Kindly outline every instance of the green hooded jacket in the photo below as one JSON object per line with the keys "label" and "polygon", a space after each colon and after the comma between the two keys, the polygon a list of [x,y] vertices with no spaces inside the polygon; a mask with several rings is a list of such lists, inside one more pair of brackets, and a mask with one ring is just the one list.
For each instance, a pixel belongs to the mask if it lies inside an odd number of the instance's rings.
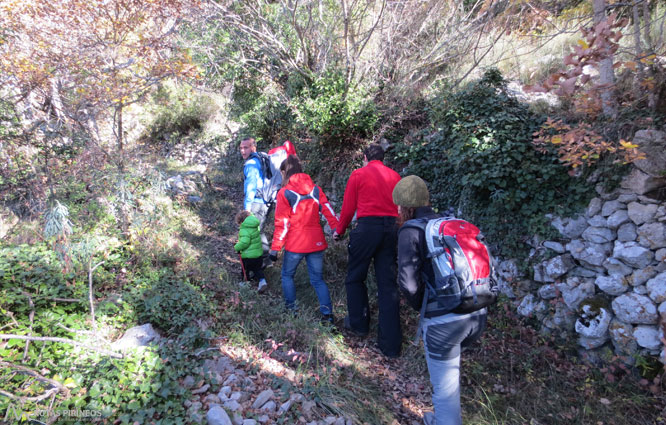
{"label": "green hooded jacket", "polygon": [[263,250],[260,231],[259,230],[259,220],[253,215],[249,215],[242,223],[239,230],[238,243],[233,247],[236,251],[241,253],[241,258],[257,258],[263,256]]}

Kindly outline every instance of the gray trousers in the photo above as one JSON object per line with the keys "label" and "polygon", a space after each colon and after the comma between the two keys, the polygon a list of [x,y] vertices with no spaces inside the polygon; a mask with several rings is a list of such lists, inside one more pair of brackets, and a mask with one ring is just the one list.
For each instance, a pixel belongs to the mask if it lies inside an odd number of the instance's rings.
{"label": "gray trousers", "polygon": [[262,245],[264,254],[265,255],[270,251],[270,245],[266,236],[263,230],[265,222],[269,213],[269,206],[262,202],[253,202],[250,206],[250,210],[252,213],[260,222],[259,227],[261,234]]}

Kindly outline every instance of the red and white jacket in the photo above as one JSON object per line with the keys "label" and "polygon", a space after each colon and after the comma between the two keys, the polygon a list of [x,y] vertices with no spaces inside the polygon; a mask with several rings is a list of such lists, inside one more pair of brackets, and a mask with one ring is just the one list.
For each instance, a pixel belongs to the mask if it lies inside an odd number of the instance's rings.
{"label": "red and white jacket", "polygon": [[327,245],[320,221],[320,212],[323,214],[331,228],[335,229],[338,224],[338,220],[323,191],[319,186],[315,185],[309,175],[302,173],[291,176],[286,186],[278,191],[275,214],[275,227],[271,250],[280,251],[283,247],[288,251],[298,253],[308,253],[326,250]]}

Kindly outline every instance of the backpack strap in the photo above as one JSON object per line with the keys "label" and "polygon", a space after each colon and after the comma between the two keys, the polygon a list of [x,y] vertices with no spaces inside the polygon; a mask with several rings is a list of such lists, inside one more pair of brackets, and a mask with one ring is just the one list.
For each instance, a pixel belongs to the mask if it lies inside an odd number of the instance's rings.
{"label": "backpack strap", "polygon": [[317,204],[320,212],[322,207],[319,200],[319,188],[315,185],[311,192],[306,195],[302,195],[292,190],[285,190],[284,194],[291,208],[293,213],[296,213],[296,210],[299,203],[304,200],[310,199],[314,200]]}

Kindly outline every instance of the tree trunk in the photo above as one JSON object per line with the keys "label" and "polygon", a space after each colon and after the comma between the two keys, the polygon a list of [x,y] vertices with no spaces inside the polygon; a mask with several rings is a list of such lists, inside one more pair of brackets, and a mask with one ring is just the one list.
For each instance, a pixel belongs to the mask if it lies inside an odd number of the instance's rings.
{"label": "tree trunk", "polygon": [[[600,61],[599,67],[601,91],[602,109],[603,114],[610,118],[614,118],[617,114],[615,99],[613,93],[615,81],[613,66],[613,54],[608,51],[608,56]],[[595,25],[607,19],[606,12],[606,0],[593,0],[594,19]]]}
{"label": "tree trunk", "polygon": [[121,173],[124,171],[124,150],[123,127],[123,104],[119,103],[116,107],[116,137],[118,149],[119,157],[119,169]]}
{"label": "tree trunk", "polygon": [[639,13],[639,4],[643,0],[633,0],[632,9],[634,32],[634,43],[635,55],[637,66],[637,74],[634,79],[633,86],[634,96],[636,99],[640,99],[642,94],[641,82],[645,79],[643,63],[639,60],[643,57],[643,50],[641,44],[640,18]]}

